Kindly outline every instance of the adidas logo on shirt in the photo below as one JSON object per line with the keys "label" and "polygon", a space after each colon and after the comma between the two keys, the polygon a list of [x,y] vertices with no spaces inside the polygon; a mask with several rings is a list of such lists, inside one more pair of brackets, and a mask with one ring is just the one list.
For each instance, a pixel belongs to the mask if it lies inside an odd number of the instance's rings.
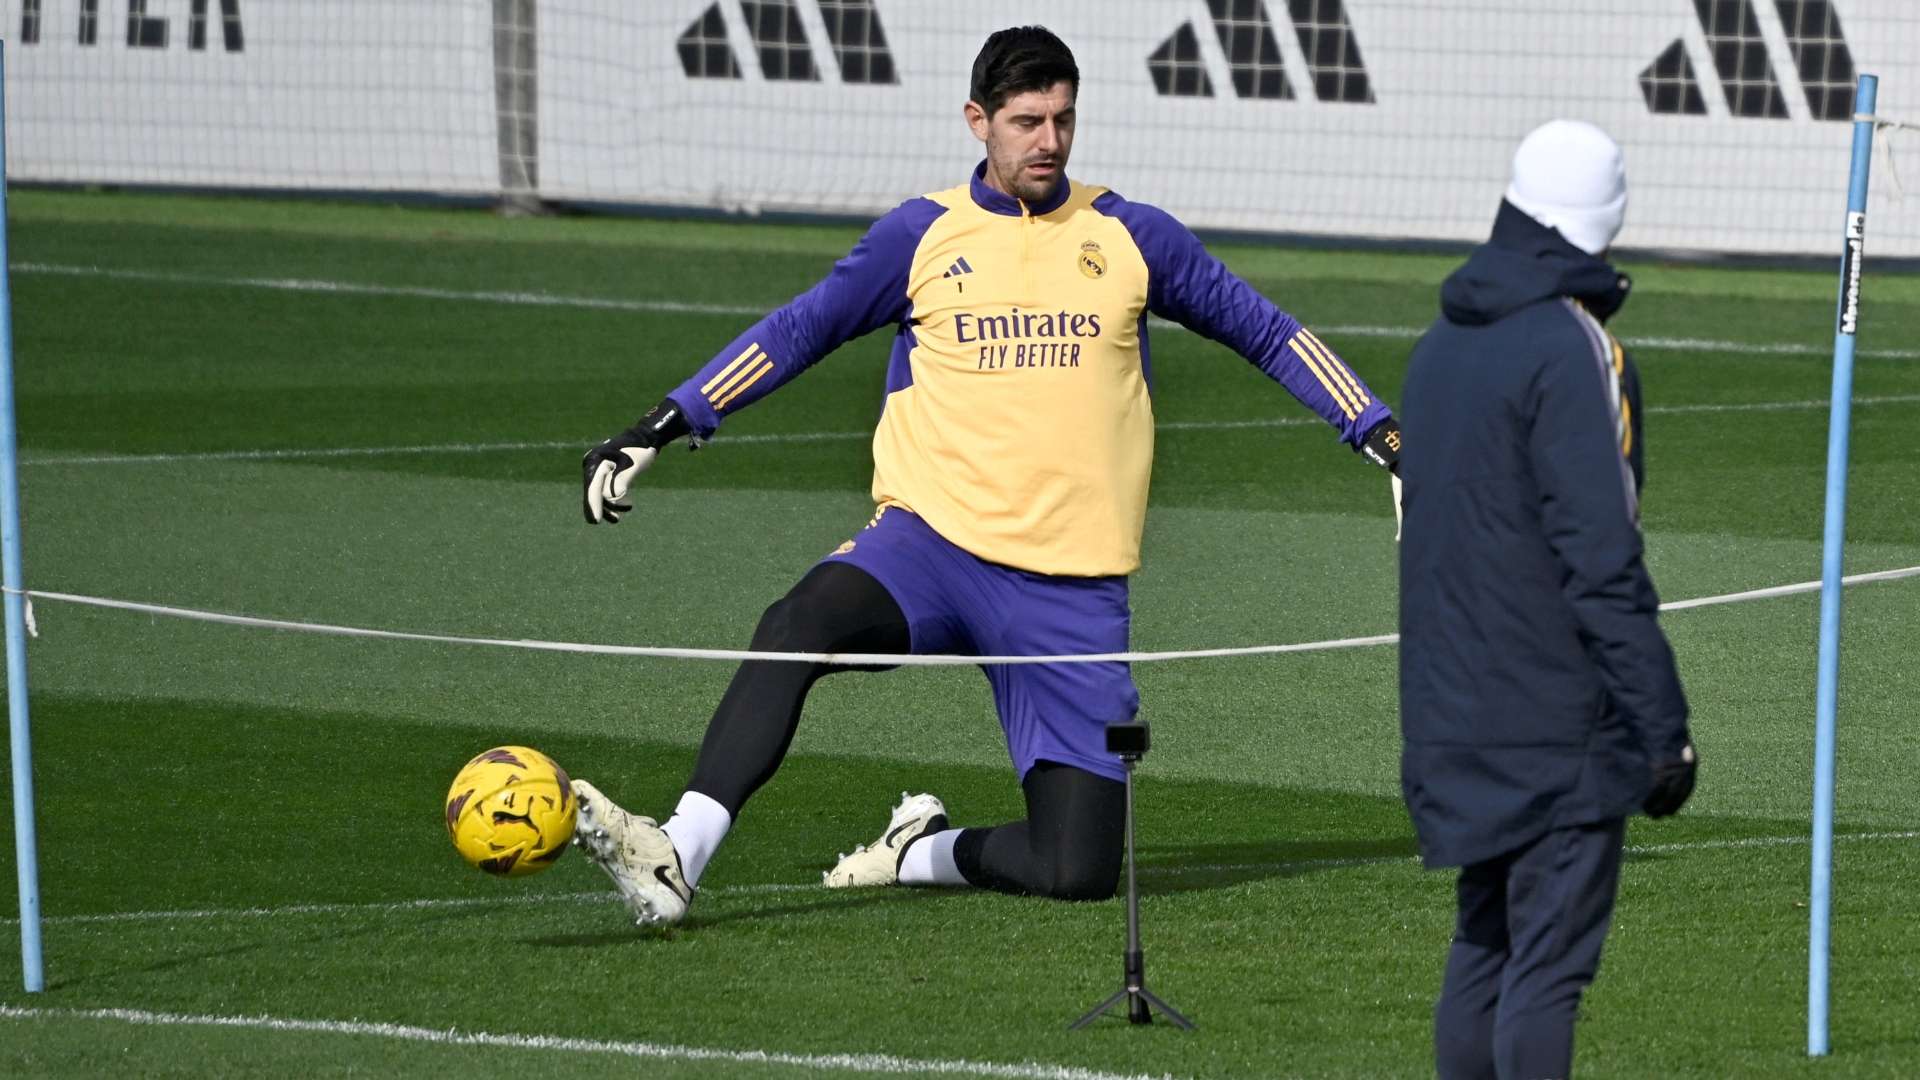
{"label": "adidas logo on shirt", "polygon": [[943,275],[944,279],[974,272],[973,268],[968,264],[964,257],[959,257]]}

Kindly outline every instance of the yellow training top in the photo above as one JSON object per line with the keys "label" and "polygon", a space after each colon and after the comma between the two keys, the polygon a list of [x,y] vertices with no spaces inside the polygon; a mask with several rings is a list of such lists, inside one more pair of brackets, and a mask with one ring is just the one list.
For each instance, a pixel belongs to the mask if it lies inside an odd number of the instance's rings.
{"label": "yellow training top", "polygon": [[1330,422],[1355,448],[1389,412],[1335,353],[1214,259],[1183,225],[1156,208],[1062,179],[1051,199],[1029,205],[986,185],[981,166],[970,184],[909,201],[880,219],[826,279],[740,336],[672,394],[700,438],[712,434],[721,417],[759,399],[850,338],[887,324],[897,326],[882,415],[874,439],[874,500],[913,511],[947,540],[983,559],[1037,573],[1080,576],[1126,575],[1138,567],[1154,442],[1147,313],[1164,316],[1236,349]]}

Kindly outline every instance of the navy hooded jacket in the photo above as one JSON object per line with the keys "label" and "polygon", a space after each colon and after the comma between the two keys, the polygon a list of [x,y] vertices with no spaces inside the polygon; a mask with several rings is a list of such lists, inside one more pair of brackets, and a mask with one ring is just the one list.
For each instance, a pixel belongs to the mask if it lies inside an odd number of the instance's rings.
{"label": "navy hooded jacket", "polygon": [[1403,791],[1428,866],[1469,865],[1512,851],[1554,828],[1624,817],[1638,809],[1651,787],[1651,762],[1676,759],[1687,742],[1687,708],[1670,649],[1657,623],[1658,600],[1642,558],[1637,496],[1642,474],[1638,380],[1629,357],[1601,323],[1624,302],[1629,280],[1503,201],[1490,240],[1442,285],[1442,314],[1413,349],[1399,416],[1404,436],[1405,521],[1401,557],[1400,669]]}

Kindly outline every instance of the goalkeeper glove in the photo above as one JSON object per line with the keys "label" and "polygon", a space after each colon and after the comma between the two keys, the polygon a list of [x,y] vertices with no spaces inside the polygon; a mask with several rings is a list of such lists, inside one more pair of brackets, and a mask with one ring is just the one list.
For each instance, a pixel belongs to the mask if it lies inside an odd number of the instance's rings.
{"label": "goalkeeper glove", "polygon": [[1403,484],[1398,475],[1398,466],[1402,443],[1401,433],[1396,421],[1391,416],[1375,425],[1367,434],[1360,448],[1361,452],[1371,461],[1389,470],[1396,522],[1395,541],[1400,540],[1403,520]]}
{"label": "goalkeeper glove", "polygon": [[1668,816],[1678,811],[1686,802],[1694,789],[1699,757],[1690,741],[1684,745],[1679,757],[1673,760],[1657,763],[1652,767],[1653,781],[1652,788],[1643,802],[1643,809],[1649,817],[1656,818]]}
{"label": "goalkeeper glove", "polygon": [[669,398],[662,401],[631,427],[590,449],[583,457],[583,513],[587,523],[615,523],[633,507],[624,501],[634,480],[652,464],[659,448],[690,431],[690,426],[678,405]]}

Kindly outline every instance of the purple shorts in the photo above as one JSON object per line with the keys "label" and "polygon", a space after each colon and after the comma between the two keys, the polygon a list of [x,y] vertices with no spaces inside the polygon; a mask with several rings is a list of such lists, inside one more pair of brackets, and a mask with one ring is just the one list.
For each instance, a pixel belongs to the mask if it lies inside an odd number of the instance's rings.
{"label": "purple shorts", "polygon": [[[916,515],[893,506],[827,560],[851,564],[870,574],[889,592],[908,620],[913,654],[1036,655],[1122,652],[1127,650],[1130,618],[1126,577],[1081,578],[1032,573],[984,561],[947,541]],[[1105,726],[1133,719],[1140,701],[1127,663],[1101,663],[985,665],[1012,761],[1021,778],[1041,759],[1071,765],[1110,779],[1123,779],[1125,767],[1105,749]]]}

